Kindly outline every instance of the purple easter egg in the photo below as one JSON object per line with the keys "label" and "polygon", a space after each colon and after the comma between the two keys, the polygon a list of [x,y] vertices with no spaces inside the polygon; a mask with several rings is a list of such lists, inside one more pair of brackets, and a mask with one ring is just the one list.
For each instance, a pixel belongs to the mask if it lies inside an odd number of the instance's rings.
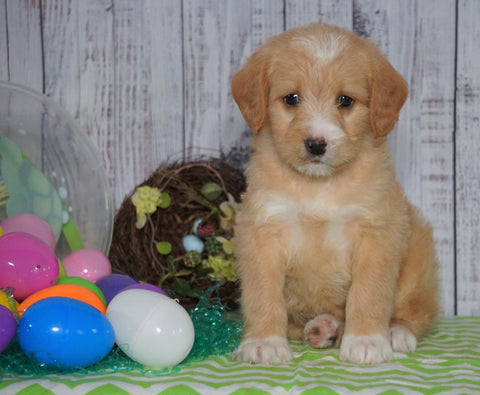
{"label": "purple easter egg", "polygon": [[121,291],[123,291],[131,289],[141,289],[156,292],[162,294],[166,296],[169,296],[165,291],[158,287],[152,284],[144,283],[137,283],[139,284],[135,284],[128,286]]}
{"label": "purple easter egg", "polygon": [[7,347],[15,336],[17,328],[17,323],[15,318],[13,314],[9,309],[2,305],[0,305],[0,353],[2,353]]}
{"label": "purple easter egg", "polygon": [[138,281],[127,275],[115,273],[103,277],[97,280],[95,284],[102,292],[105,297],[107,304],[108,305],[113,298],[122,290],[128,286],[138,284]]}

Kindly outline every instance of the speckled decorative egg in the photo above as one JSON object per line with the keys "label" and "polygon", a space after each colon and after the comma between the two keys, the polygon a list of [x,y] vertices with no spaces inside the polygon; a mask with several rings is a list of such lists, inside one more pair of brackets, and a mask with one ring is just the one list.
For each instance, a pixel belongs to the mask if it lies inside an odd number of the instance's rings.
{"label": "speckled decorative egg", "polygon": [[201,254],[204,250],[204,244],[202,240],[198,237],[195,235],[188,235],[183,238],[182,242],[183,248],[184,246],[185,251],[189,252],[191,251],[195,251]]}

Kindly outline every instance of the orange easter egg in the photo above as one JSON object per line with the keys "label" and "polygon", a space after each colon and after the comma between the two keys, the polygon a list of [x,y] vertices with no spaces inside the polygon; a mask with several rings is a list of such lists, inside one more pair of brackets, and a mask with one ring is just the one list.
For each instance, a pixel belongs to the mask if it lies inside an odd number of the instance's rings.
{"label": "orange easter egg", "polygon": [[19,314],[22,315],[25,310],[33,304],[40,300],[51,297],[67,297],[81,301],[91,305],[104,314],[106,313],[106,308],[100,297],[91,290],[85,287],[75,284],[60,284],[45,288],[27,297],[18,307]]}

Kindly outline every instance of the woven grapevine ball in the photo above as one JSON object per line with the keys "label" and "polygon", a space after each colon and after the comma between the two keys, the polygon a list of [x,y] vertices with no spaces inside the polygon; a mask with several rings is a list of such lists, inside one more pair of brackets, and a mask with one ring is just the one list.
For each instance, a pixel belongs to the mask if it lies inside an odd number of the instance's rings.
{"label": "woven grapevine ball", "polygon": [[[233,228],[221,224],[225,217],[222,205],[229,201],[233,205],[240,201],[240,196],[247,186],[242,171],[229,164],[225,159],[210,158],[193,161],[163,165],[157,169],[124,200],[114,219],[112,241],[109,258],[111,262],[113,272],[129,275],[137,280],[159,286],[179,300],[185,308],[194,307],[201,292],[211,292],[211,299],[219,298],[222,303],[231,308],[237,307],[239,292],[238,282],[229,274],[213,276],[223,271],[222,265],[232,265],[233,256],[222,251],[222,242],[226,242],[233,237]],[[166,193],[169,197],[168,207],[158,208],[152,213],[147,214],[142,227],[138,227],[139,216],[134,201],[136,192],[145,187],[156,189],[161,193]],[[186,236],[200,237],[208,248],[200,254],[186,251],[182,242]],[[202,227],[198,235],[193,235],[198,227]],[[210,188],[216,192],[210,196]]]}

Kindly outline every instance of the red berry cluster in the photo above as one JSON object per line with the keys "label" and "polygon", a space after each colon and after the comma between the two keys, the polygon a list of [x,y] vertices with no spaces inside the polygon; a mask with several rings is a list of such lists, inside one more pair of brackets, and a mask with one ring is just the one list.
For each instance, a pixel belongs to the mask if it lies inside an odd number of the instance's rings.
{"label": "red berry cluster", "polygon": [[203,221],[197,225],[197,234],[199,237],[206,238],[210,236],[214,233],[215,229],[214,224],[210,221],[203,222]]}

